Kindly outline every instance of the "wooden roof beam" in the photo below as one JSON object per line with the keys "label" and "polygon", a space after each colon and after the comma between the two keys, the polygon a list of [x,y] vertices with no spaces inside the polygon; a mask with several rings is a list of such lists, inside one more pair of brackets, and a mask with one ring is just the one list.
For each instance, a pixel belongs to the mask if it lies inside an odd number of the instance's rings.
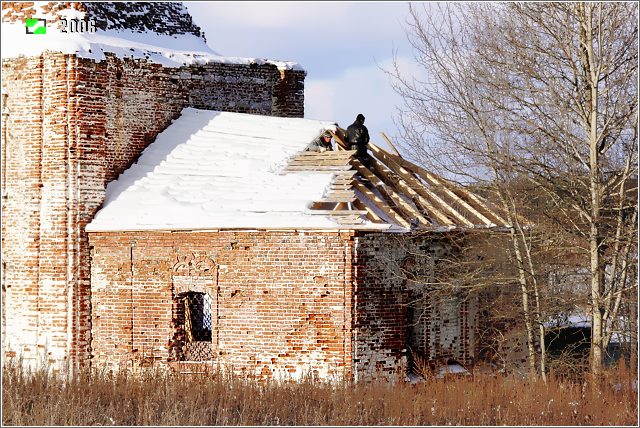
{"label": "wooden roof beam", "polygon": [[387,202],[382,199],[376,195],[362,183],[356,181],[354,184],[354,188],[357,190],[370,200],[370,202],[386,215],[398,224],[405,228],[409,229],[411,224],[407,221],[399,214],[390,207]]}
{"label": "wooden roof beam", "polygon": [[[407,170],[417,174],[426,181],[432,185],[440,188],[454,201],[459,204],[481,221],[485,225],[499,224],[504,225],[508,223],[495,213],[477,198],[477,196],[462,187],[456,186],[448,182],[447,180],[427,171],[420,167],[398,156],[389,153],[385,153],[388,157]],[[453,190],[458,190],[470,199],[476,200],[476,203],[480,205],[487,213],[485,215],[476,208],[456,194]],[[383,150],[371,143],[373,153],[381,152]],[[494,217],[494,221],[488,218],[487,215]]]}
{"label": "wooden roof beam", "polygon": [[358,209],[367,211],[367,216],[369,220],[375,223],[384,223],[384,222],[381,217],[380,217],[367,205],[358,199],[354,199],[356,200],[352,204]]}
{"label": "wooden roof beam", "polygon": [[386,191],[390,200],[395,204],[401,214],[402,214],[411,221],[415,218],[424,225],[431,226],[431,222],[424,217],[419,211],[404,200],[401,195],[393,189],[393,187],[388,185],[366,167],[357,159],[353,159],[351,163],[364,178],[370,181],[372,185],[377,186],[382,194],[382,190]]}
{"label": "wooden roof beam", "polygon": [[[419,182],[409,174],[404,175],[395,170],[391,167],[372,158],[371,163],[375,172],[386,179],[389,185],[397,187],[401,191],[407,193],[412,200],[417,199],[418,202],[441,223],[445,225],[451,226],[455,224],[449,217],[435,205],[444,203],[439,198],[435,197]],[[456,218],[469,227],[473,225],[457,213]],[[392,177],[390,173],[396,174],[397,177]],[[435,200],[435,204],[427,199]]]}
{"label": "wooden roof beam", "polygon": [[333,137],[336,142],[337,148],[340,150],[349,150],[347,149],[347,145],[346,143],[340,134],[344,134],[344,131],[343,131],[338,127],[336,132],[329,130],[329,131]]}

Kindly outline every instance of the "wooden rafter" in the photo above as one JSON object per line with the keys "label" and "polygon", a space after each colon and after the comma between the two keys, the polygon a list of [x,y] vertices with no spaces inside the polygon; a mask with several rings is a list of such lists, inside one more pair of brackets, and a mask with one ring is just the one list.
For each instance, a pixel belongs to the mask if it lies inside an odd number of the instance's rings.
{"label": "wooden rafter", "polygon": [[387,202],[382,199],[376,195],[362,183],[356,181],[354,184],[354,188],[368,198],[370,202],[386,215],[397,223],[406,228],[410,228],[410,223],[388,205]]}
{"label": "wooden rafter", "polygon": [[324,210],[314,209],[309,211],[310,214],[329,215],[333,216],[352,215],[365,215],[367,214],[366,210]]}
{"label": "wooden rafter", "polygon": [[413,192],[418,194],[422,203],[429,207],[442,223],[446,225],[451,225],[456,224],[449,218],[453,218],[464,225],[469,227],[473,227],[473,223],[471,222],[458,211],[450,205],[416,178],[411,173],[391,159],[390,154],[384,152],[376,146],[373,145],[377,150],[376,154],[384,165],[407,182],[406,186]]}
{"label": "wooden rafter", "polygon": [[367,216],[372,222],[379,223],[383,222],[382,218],[377,215],[370,207],[358,199],[356,199],[353,203],[354,206],[358,209],[367,211]]}
{"label": "wooden rafter", "polygon": [[[462,187],[454,185],[447,180],[427,171],[420,167],[398,156],[386,152],[384,155],[408,171],[416,174],[436,188],[440,189],[451,199],[464,208],[486,225],[491,225],[496,224],[505,225],[508,223],[491,209],[475,195]],[[377,154],[384,151],[373,144],[370,144],[373,152]],[[473,202],[481,208],[479,209],[473,206]],[[465,197],[472,201],[464,200]],[[486,215],[479,210],[485,211]],[[493,217],[492,221],[488,216]]]}
{"label": "wooden rafter", "polygon": [[[401,191],[409,195],[413,201],[417,200],[427,211],[431,215],[444,225],[450,226],[455,224],[440,208],[437,204],[441,202],[428,191],[421,184],[415,183],[413,177],[409,176],[404,177],[399,172],[389,167],[382,162],[372,159],[371,163],[374,170],[379,176],[384,177],[385,181],[396,187]],[[429,200],[429,198],[435,200],[435,203]],[[395,173],[395,177],[391,176]]]}
{"label": "wooden rafter", "polygon": [[336,132],[329,130],[329,131],[333,137],[339,150],[347,150],[347,145],[343,138],[344,134],[344,130],[338,127]]}
{"label": "wooden rafter", "polygon": [[303,152],[290,161],[284,172],[319,172],[332,173],[333,177],[323,196],[314,202],[308,214],[324,215],[332,218],[338,224],[355,229],[382,228],[392,223],[407,229],[417,225],[426,229],[436,225],[473,227],[479,223],[486,226],[506,225],[505,220],[480,197],[465,189],[402,158],[385,133],[380,133],[397,154],[390,153],[370,142],[367,147],[372,151],[368,167],[355,157],[356,150],[346,150],[343,130],[338,126],[335,132],[331,131],[338,150],[325,152]]}
{"label": "wooden rafter", "polygon": [[395,205],[388,204],[391,208],[396,208],[403,217],[410,222],[415,218],[421,223],[428,226],[431,224],[421,213],[404,199],[401,194],[394,190],[392,186],[389,186],[371,171],[367,168],[357,159],[353,159],[351,163],[362,176],[369,181],[372,185],[377,187],[380,193],[391,201]]}
{"label": "wooden rafter", "polygon": [[400,154],[396,147],[395,146],[389,138],[384,132],[380,132],[380,133],[383,138],[387,143],[393,149],[396,154],[396,155],[400,156]]}

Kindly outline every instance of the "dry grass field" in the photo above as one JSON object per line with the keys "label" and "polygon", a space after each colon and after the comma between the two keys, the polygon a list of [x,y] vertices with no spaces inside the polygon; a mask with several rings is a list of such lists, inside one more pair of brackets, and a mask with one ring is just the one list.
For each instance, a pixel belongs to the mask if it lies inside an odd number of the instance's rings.
{"label": "dry grass field", "polygon": [[149,373],[138,377],[123,374],[115,376],[101,375],[79,376],[68,382],[49,376],[44,372],[28,373],[18,368],[5,365],[2,375],[2,425],[335,425],[591,425],[638,426],[637,390],[636,376],[623,367],[611,370],[597,389],[586,383],[553,380],[546,385],[540,381],[527,381],[510,377],[479,375],[447,380],[433,380],[420,384],[382,384],[332,385],[308,380],[300,383],[261,383],[211,375],[166,375]]}

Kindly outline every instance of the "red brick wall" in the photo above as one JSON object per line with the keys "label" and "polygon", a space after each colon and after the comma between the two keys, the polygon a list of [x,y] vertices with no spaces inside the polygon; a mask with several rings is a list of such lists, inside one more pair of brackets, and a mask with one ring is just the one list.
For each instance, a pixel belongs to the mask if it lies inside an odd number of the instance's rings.
{"label": "red brick wall", "polygon": [[217,360],[222,368],[257,378],[286,376],[297,377],[307,373],[327,378],[349,377],[351,365],[351,318],[350,271],[352,243],[350,236],[336,233],[270,232],[180,232],[173,233],[149,232],[91,233],[92,257],[92,316],[94,329],[92,347],[93,365],[97,367],[130,365],[153,361],[166,363],[175,359],[176,315],[174,275],[186,275],[184,270],[176,270],[176,263],[190,257],[213,259],[218,270],[211,277],[215,284],[217,306],[214,338]]}
{"label": "red brick wall", "polygon": [[64,361],[72,344],[68,341],[73,324],[66,309],[72,295],[69,286],[72,280],[69,268],[73,261],[68,250],[73,245],[66,237],[70,219],[67,204],[69,181],[69,154],[67,148],[69,99],[68,87],[73,78],[66,65],[67,58],[63,55],[48,54],[37,58],[23,58],[15,60],[7,67],[3,64],[3,145],[2,192],[3,196],[2,233],[3,287],[5,291],[3,302],[3,346],[10,355],[20,354],[27,362],[47,363],[53,361]]}
{"label": "red brick wall", "polygon": [[[410,323],[408,318],[409,290],[407,259],[412,258],[418,265],[420,278],[424,278],[425,282],[434,280],[433,263],[449,249],[447,237],[440,235],[417,235],[377,233],[359,235],[355,240],[355,261],[354,270],[357,279],[354,292],[354,373],[356,379],[368,379],[376,377],[402,378],[407,361],[408,327]],[[423,357],[441,363],[453,359],[468,366],[474,362],[476,353],[475,336],[477,305],[473,296],[467,299],[455,298],[439,300],[427,292],[425,302],[431,308],[425,313]]]}
{"label": "red brick wall", "polygon": [[[259,232],[134,232],[89,234],[92,246],[93,362],[95,367],[127,367],[152,362],[169,363],[177,359],[177,284],[184,284],[185,270],[176,271],[177,262],[193,259],[214,261],[216,268],[206,275],[193,268],[190,273],[203,280],[197,284],[211,283],[216,303],[213,340],[217,355],[214,365],[253,377],[262,378],[285,376],[298,377],[307,371],[325,378],[402,379],[406,365],[407,285],[400,269],[408,254],[436,254],[447,242],[423,237],[418,243],[406,235],[368,234],[352,237],[335,233]],[[474,314],[467,304],[452,300],[435,304],[427,326],[428,358],[444,362],[450,358],[469,365],[474,355]]]}
{"label": "red brick wall", "polygon": [[[281,75],[276,66],[269,64],[258,65],[218,64],[173,69],[141,61],[123,60],[111,56],[99,63],[74,56],[48,52],[38,57],[3,60],[2,185],[2,227],[3,351],[8,355],[20,355],[28,361],[65,363],[85,361],[89,355],[90,329],[89,247],[84,229],[102,204],[106,185],[132,164],[139,155],[186,105],[264,114],[282,114],[273,110],[273,89]],[[304,80],[304,73],[295,72],[300,81]]]}

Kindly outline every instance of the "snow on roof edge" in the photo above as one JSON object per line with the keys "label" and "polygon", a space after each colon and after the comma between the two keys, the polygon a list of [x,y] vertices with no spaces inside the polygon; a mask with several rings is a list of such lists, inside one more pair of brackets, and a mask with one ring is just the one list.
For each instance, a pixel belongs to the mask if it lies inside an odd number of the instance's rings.
{"label": "snow on roof edge", "polygon": [[106,59],[105,53],[111,53],[118,57],[145,60],[171,68],[197,64],[202,65],[213,63],[246,64],[271,64],[282,70],[306,71],[298,62],[267,59],[226,56],[221,56],[211,49],[203,39],[192,34],[184,34],[172,36],[150,32],[141,33],[122,30],[98,30],[94,33],[63,33],[56,27],[47,27],[47,33],[43,35],[26,34],[22,23],[2,22],[2,59],[25,57],[36,57],[47,51],[74,54],[81,58],[87,58],[99,62]]}

